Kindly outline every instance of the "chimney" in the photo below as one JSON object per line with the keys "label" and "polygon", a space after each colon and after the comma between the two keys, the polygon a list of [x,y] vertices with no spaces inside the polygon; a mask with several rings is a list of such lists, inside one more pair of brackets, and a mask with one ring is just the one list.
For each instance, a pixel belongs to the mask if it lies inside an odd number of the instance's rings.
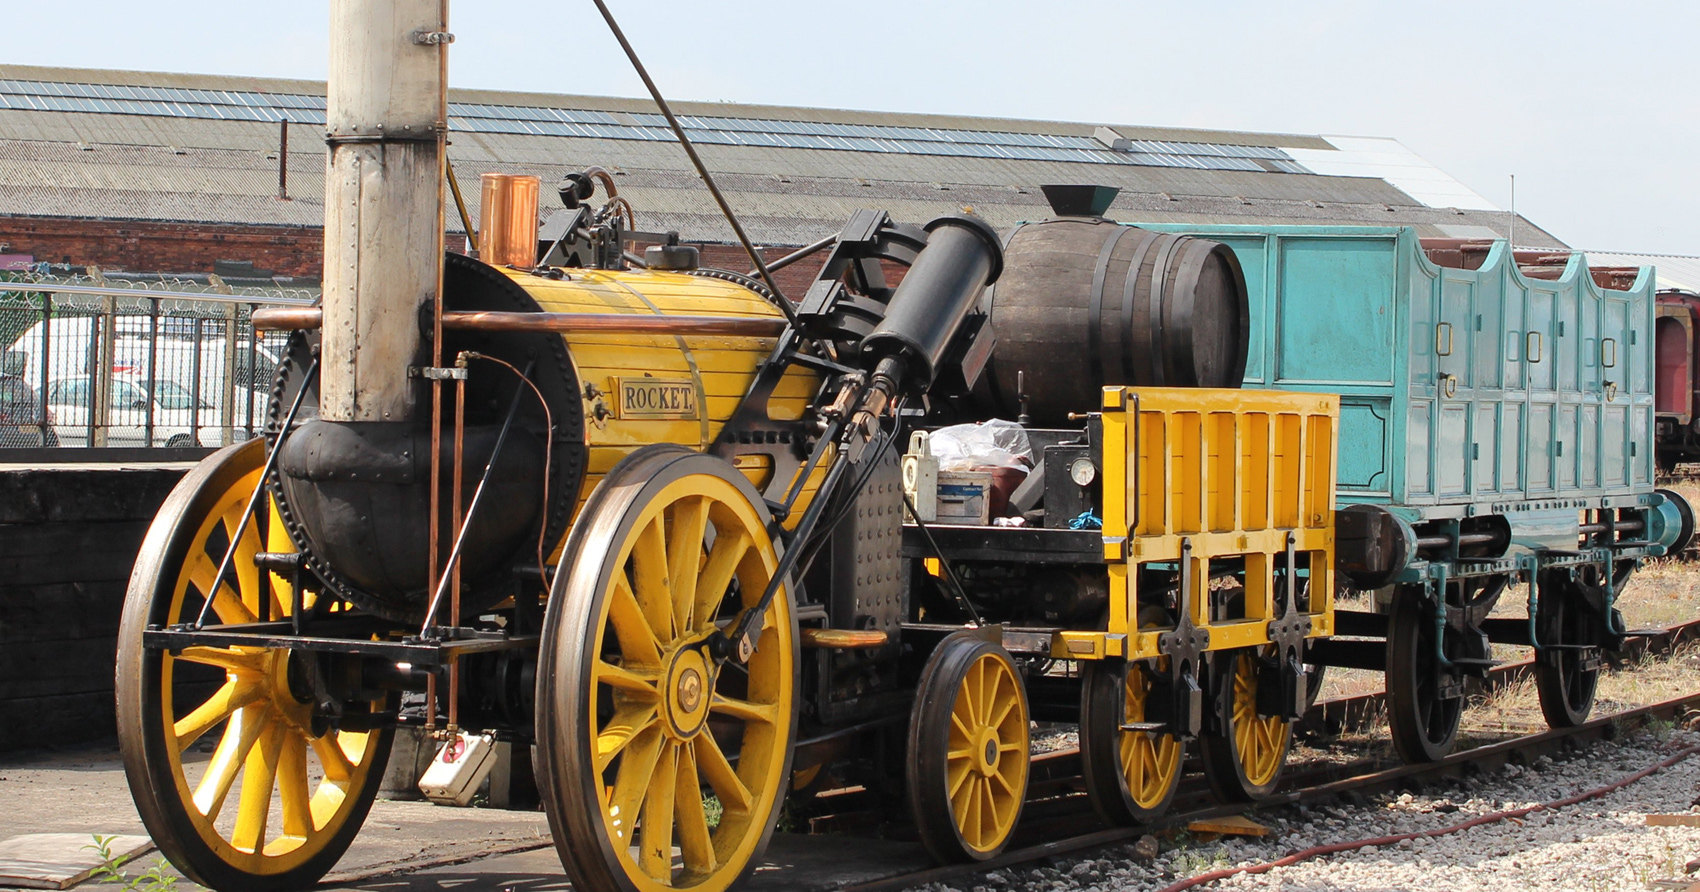
{"label": "chimney", "polygon": [[329,156],[326,183],[325,258],[320,416],[331,421],[402,421],[413,417],[415,406],[407,369],[420,361],[422,311],[440,294],[443,241],[444,142],[446,119],[447,0],[332,0],[327,109]]}
{"label": "chimney", "polygon": [[1119,192],[1117,187],[1090,185],[1041,185],[1041,189],[1056,216],[1102,217]]}

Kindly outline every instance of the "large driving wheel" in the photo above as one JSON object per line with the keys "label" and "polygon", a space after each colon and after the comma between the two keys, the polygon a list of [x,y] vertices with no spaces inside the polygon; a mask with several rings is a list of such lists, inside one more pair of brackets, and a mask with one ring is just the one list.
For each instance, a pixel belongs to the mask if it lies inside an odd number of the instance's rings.
{"label": "large driving wheel", "polygon": [[947,636],[932,653],[922,673],[910,719],[906,780],[911,809],[923,846],[940,862],[987,860],[1002,851],[1010,839],[1022,809],[1029,772],[1029,713],[1024,684],[1014,661],[1003,647],[967,631]]}
{"label": "large driving wheel", "polygon": [[[306,664],[284,649],[192,647],[175,654],[141,646],[145,628],[194,621],[210,596],[212,623],[252,622],[269,608],[272,616],[287,615],[291,602],[286,584],[254,566],[257,551],[293,551],[275,511],[264,511],[235,536],[264,464],[265,441],[257,439],[221,450],[199,464],[173,490],[148,531],[129,585],[120,629],[116,681],[118,730],[128,781],[144,824],[161,851],[184,873],[201,884],[223,890],[293,889],[312,885],[336,863],[358,831],[380,783],[390,744],[390,730],[354,732],[316,728],[305,686]],[[217,570],[233,537],[237,542],[229,576],[215,586]],[[216,740],[209,757],[201,743]]]}
{"label": "large driving wheel", "polygon": [[1599,669],[1599,627],[1602,621],[1583,602],[1583,594],[1569,578],[1569,570],[1549,569],[1537,573],[1538,627],[1540,643],[1547,646],[1535,660],[1536,685],[1543,713],[1551,728],[1573,727],[1587,721],[1595,698]]}
{"label": "large driving wheel", "polygon": [[1292,723],[1281,717],[1259,715],[1257,706],[1259,681],[1258,658],[1254,651],[1242,650],[1217,656],[1215,667],[1221,678],[1225,727],[1217,734],[1205,734],[1200,738],[1202,760],[1207,780],[1216,796],[1223,801],[1248,802],[1265,798],[1276,789],[1283,772],[1292,736]]}
{"label": "large driving wheel", "polygon": [[559,854],[577,889],[595,892],[674,889],[725,890],[749,871],[768,841],[787,785],[795,720],[797,624],[788,588],[783,588],[760,619],[758,644],[747,662],[717,659],[709,645],[748,608],[758,603],[777,566],[767,511],[750,483],[722,459],[669,446],[650,446],[628,455],[600,484],[574,525],[547,609],[538,671],[536,775]]}
{"label": "large driving wheel", "polygon": [[1105,821],[1122,826],[1148,822],[1168,810],[1181,779],[1185,742],[1173,734],[1141,730],[1124,730],[1124,726],[1146,722],[1148,700],[1152,691],[1151,669],[1141,663],[1090,661],[1084,663],[1079,737],[1083,776],[1091,803]]}
{"label": "large driving wheel", "polygon": [[1404,588],[1395,593],[1389,624],[1385,675],[1391,736],[1397,752],[1408,763],[1433,762],[1453,751],[1465,702],[1462,696],[1442,690],[1442,685],[1458,679],[1437,667],[1439,651],[1434,611],[1439,608],[1419,596],[1420,592]]}

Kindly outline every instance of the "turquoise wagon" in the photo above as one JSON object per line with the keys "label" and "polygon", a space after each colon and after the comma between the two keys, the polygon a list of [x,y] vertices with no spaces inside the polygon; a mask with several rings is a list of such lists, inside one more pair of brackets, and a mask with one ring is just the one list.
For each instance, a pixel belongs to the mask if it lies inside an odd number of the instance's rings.
{"label": "turquoise wagon", "polygon": [[[1377,590],[1376,610],[1339,613],[1340,639],[1316,643],[1309,656],[1314,663],[1386,669],[1394,740],[1406,759],[1433,760],[1452,749],[1462,708],[1463,677],[1488,669],[1490,641],[1535,647],[1543,711],[1554,726],[1580,723],[1590,711],[1601,651],[1619,646],[1627,631],[1612,601],[1639,561],[1682,546],[1694,527],[1687,503],[1653,485],[1653,270],[1615,276],[1603,288],[1580,254],[1525,269],[1503,241],[1475,250],[1421,240],[1410,227],[1220,226],[1153,225],[1145,228],[1204,237],[1230,246],[1240,263],[1248,291],[1250,331],[1244,386],[1341,394],[1336,529],[1341,576],[1357,587]],[[1526,617],[1488,617],[1511,583],[1529,582]]]}

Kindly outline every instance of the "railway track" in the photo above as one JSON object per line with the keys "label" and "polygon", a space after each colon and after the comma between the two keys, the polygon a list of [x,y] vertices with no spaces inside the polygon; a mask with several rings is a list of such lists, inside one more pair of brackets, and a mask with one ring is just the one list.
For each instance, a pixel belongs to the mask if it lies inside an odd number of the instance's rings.
{"label": "railway track", "polygon": [[[1196,765],[1191,765],[1167,817],[1148,826],[1108,828],[1092,812],[1081,781],[1078,749],[1068,748],[1033,757],[1027,803],[1010,849],[996,859],[970,864],[926,867],[848,885],[838,881],[804,888],[868,891],[900,889],[929,882],[954,882],[1000,868],[1020,866],[1181,828],[1197,821],[1244,814],[1245,804],[1220,805],[1212,796]],[[1344,762],[1302,761],[1289,764],[1281,792],[1257,807],[1268,808],[1332,800],[1351,795],[1365,796],[1452,779],[1464,779],[1596,741],[1610,739],[1654,720],[1675,720],[1700,708],[1699,691],[1664,702],[1603,716],[1573,728],[1531,734],[1463,750],[1432,764],[1406,765],[1392,759],[1366,756]],[[1379,715],[1384,694],[1377,692],[1315,704],[1300,723],[1297,733],[1330,736],[1363,728]],[[810,822],[814,831],[866,832],[877,827],[887,835],[905,836],[903,826],[889,823],[869,793],[847,790],[821,798],[840,801],[843,807]],[[1632,637],[1615,662],[1669,654],[1684,643],[1700,639],[1700,622],[1691,622]],[[1488,691],[1517,683],[1534,671],[1530,661],[1496,667],[1481,684]]]}

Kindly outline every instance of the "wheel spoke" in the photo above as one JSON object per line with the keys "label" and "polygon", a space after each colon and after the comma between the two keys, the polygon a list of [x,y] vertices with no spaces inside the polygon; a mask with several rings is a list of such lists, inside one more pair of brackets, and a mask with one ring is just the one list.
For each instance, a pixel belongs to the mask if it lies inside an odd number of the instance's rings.
{"label": "wheel spoke", "polygon": [[320,760],[326,781],[346,786],[352,779],[355,772],[355,765],[339,743],[344,734],[332,733],[321,737],[313,738],[311,742],[313,750]]}
{"label": "wheel spoke", "polygon": [[599,659],[596,663],[594,677],[597,684],[605,684],[626,694],[648,699],[652,701],[659,701],[660,695],[657,686],[660,680],[660,673],[637,670],[615,665]]}
{"label": "wheel spoke", "polygon": [[185,751],[210,729],[239,709],[257,700],[263,692],[259,685],[228,677],[226,682],[205,701],[188,715],[174,723],[173,732],[179,752]]}
{"label": "wheel spoke", "polygon": [[221,811],[238,771],[267,723],[266,708],[262,703],[244,707],[232,715],[218,746],[193,796],[194,806],[207,818],[215,820]]}
{"label": "wheel spoke", "polygon": [[748,814],[753,807],[753,796],[728,760],[711,734],[705,733],[697,736],[693,741],[696,761],[702,775],[721,803],[725,813]]}
{"label": "wheel spoke", "polygon": [[693,612],[699,626],[713,620],[719,603],[724,599],[736,569],[754,544],[751,532],[741,526],[729,532],[717,529],[717,537],[706,563],[696,581],[696,594]]}
{"label": "wheel spoke", "polygon": [[258,674],[263,671],[269,656],[263,651],[243,651],[230,648],[218,648],[202,646],[185,647],[176,657],[190,662],[221,668],[231,673]]}
{"label": "wheel spoke", "polygon": [[[1020,703],[1013,690],[1009,690],[1001,703],[995,706],[995,715],[989,723],[991,727],[1000,728]],[[1000,685],[1000,688],[1013,688],[1013,682],[1009,681]],[[998,693],[1004,693],[1001,689]]]}
{"label": "wheel spoke", "polygon": [[285,836],[304,839],[313,831],[314,824],[309,795],[309,784],[306,761],[306,739],[299,733],[292,730],[285,735],[278,762],[278,787],[280,796],[283,826],[282,831]]}
{"label": "wheel spoke", "polygon": [[217,576],[218,564],[213,558],[201,551],[195,551],[190,556],[184,569],[186,575],[193,588],[204,597],[211,597],[213,601],[213,611],[224,624],[249,623],[257,621],[256,615],[243,602],[236,592],[230,588],[228,582],[218,585],[215,592],[214,582]]}
{"label": "wheel spoke", "polygon": [[688,874],[702,876],[711,873],[718,866],[701,794],[702,782],[697,770],[694,745],[687,745],[679,749],[675,801],[678,837],[685,870]]}
{"label": "wheel spoke", "polygon": [[607,824],[619,846],[631,845],[633,828],[649,789],[663,745],[663,736],[658,728],[648,728],[637,736],[626,749],[620,763],[611,797],[608,805]]}
{"label": "wheel spoke", "polygon": [[667,576],[668,568],[662,516],[658,514],[638,534],[631,551],[632,569],[632,588],[657,638],[669,642],[678,636],[671,610],[672,600]]}
{"label": "wheel spoke", "polygon": [[661,646],[657,630],[639,603],[624,573],[616,573],[609,603],[608,625],[612,627],[624,662],[629,665],[661,666]]}
{"label": "wheel spoke", "polygon": [[732,697],[715,691],[710,708],[710,712],[733,716],[748,722],[758,722],[770,725],[776,724],[779,710],[776,704],[760,703]]}
{"label": "wheel spoke", "polygon": [[673,507],[668,547],[670,585],[672,590],[671,608],[679,635],[695,630],[713,618],[695,611],[696,587],[710,505],[706,497],[681,501]]}
{"label": "wheel spoke", "polygon": [[283,735],[288,727],[279,719],[273,718],[267,725],[255,747],[251,749],[245,761],[236,824],[230,841],[237,849],[249,852],[260,852],[265,842],[269,813],[275,786]]}
{"label": "wheel spoke", "polygon": [[971,762],[964,758],[955,758],[953,753],[953,757],[947,760],[947,796],[954,799],[964,783],[968,780],[972,772]]}
{"label": "wheel spoke", "polygon": [[681,745],[674,743],[663,747],[642,807],[639,867],[647,876],[670,883],[672,871],[672,843],[677,782],[677,756]]}
{"label": "wheel spoke", "polygon": [[[252,557],[262,550],[258,521],[251,521],[246,525],[232,556],[231,564],[244,605],[257,616],[264,610],[274,617],[282,615],[282,610],[276,605],[262,605],[262,599],[270,600],[270,585],[261,587],[259,571]],[[243,513],[239,510],[226,517],[227,530],[233,533]]]}
{"label": "wheel spoke", "polygon": [[[658,718],[658,705],[654,701],[646,703],[630,703],[619,708],[596,736],[596,770],[600,773],[639,736],[654,728]],[[625,768],[623,763],[620,773],[624,774]]]}

